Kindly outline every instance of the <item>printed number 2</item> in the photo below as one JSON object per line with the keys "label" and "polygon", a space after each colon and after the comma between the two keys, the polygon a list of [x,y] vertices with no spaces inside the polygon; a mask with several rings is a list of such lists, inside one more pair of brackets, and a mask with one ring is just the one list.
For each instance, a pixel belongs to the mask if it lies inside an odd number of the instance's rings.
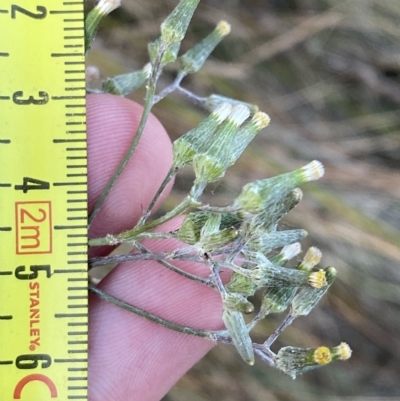
{"label": "printed number 2", "polygon": [[24,14],[29,17],[36,19],[43,19],[45,18],[47,14],[47,10],[46,8],[42,6],[38,6],[36,7],[37,13],[32,12],[25,9],[17,5],[13,4],[11,7],[11,16],[14,20],[16,17],[17,12]]}

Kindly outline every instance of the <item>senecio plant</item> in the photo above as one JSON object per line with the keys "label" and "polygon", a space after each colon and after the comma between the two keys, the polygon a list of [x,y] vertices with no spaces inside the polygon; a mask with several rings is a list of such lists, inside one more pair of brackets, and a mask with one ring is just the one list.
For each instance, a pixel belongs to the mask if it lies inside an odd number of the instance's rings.
{"label": "senecio plant", "polygon": [[[178,56],[180,46],[199,0],[182,0],[161,25],[161,35],[148,45],[149,61],[141,70],[107,79],[103,83],[101,92],[125,96],[144,85],[146,89],[144,110],[134,139],[120,165],[108,183],[89,217],[90,225],[136,148],[153,105],[174,91],[181,91],[194,103],[203,107],[209,114],[202,122],[173,143],[173,163],[161,186],[135,226],[130,230],[89,240],[90,247],[128,243],[137,248],[135,253],[89,259],[91,268],[111,263],[130,261],[155,260],[166,268],[219,292],[223,308],[222,319],[226,328],[218,332],[182,326],[129,304],[101,290],[94,284],[90,284],[90,290],[107,301],[175,331],[233,345],[246,363],[254,365],[255,353],[268,364],[293,377],[336,360],[347,360],[351,355],[351,350],[345,342],[333,347],[321,346],[315,349],[288,346],[281,348],[276,355],[270,347],[286,327],[298,317],[308,315],[333,283],[337,273],[334,267],[319,268],[321,253],[315,246],[308,249],[300,263],[294,268],[285,267],[285,263],[301,252],[300,242],[308,233],[302,229],[278,230],[279,220],[298,204],[302,197],[299,185],[321,178],[325,172],[322,163],[315,161],[288,173],[247,183],[229,206],[221,207],[203,204],[200,198],[207,185],[223,177],[227,168],[235,163],[250,142],[270,121],[268,115],[258,110],[256,106],[215,94],[201,98],[180,86],[183,78],[198,71],[215,47],[230,32],[230,25],[224,21],[219,22],[213,31],[199,43],[182,55]],[[150,213],[163,190],[179,170],[186,166],[192,166],[196,177],[190,192],[178,206],[159,218],[149,221]],[[88,15],[86,21],[86,48],[89,49],[101,20],[109,13],[120,5],[119,0],[101,0]],[[270,314],[283,312],[288,309],[289,313],[277,329],[261,344],[252,341],[250,331],[260,321]],[[172,252],[151,252],[140,243],[143,238],[152,239],[176,238],[187,245]],[[174,260],[194,261],[208,266],[210,274],[207,279],[187,273],[172,264]],[[178,70],[174,83],[157,93],[157,83],[164,67],[177,61]],[[174,232],[157,232],[157,226],[179,215],[185,215],[182,226]],[[257,293],[262,294],[261,307],[249,324],[245,322],[244,315],[254,312],[254,306],[248,299]],[[233,271],[228,283],[223,283],[220,276],[221,269]]]}

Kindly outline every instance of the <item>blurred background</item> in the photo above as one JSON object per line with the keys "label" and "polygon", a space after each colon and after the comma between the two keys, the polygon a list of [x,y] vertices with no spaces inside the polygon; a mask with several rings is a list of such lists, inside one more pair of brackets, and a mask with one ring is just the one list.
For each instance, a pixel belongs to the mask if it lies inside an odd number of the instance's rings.
{"label": "blurred background", "polygon": [[[257,360],[254,367],[247,367],[231,347],[218,346],[180,380],[162,401],[227,401],[400,400],[400,94],[400,0],[202,0],[182,47],[185,51],[210,32],[220,19],[230,22],[232,31],[197,74],[185,78],[182,85],[201,96],[216,93],[254,103],[270,115],[272,122],[256,139],[224,179],[208,191],[207,196],[213,204],[227,204],[247,182],[288,171],[315,159],[321,160],[326,168],[326,176],[316,184],[305,184],[303,200],[285,220],[285,227],[304,228],[310,233],[302,248],[314,245],[323,250],[323,266],[332,265],[339,271],[338,279],[316,309],[307,317],[299,319],[281,336],[275,350],[284,345],[311,347],[349,342],[354,352],[351,359],[298,377],[295,381]],[[124,0],[121,8],[112,13],[102,28],[89,55],[88,65],[98,65],[103,78],[139,69],[147,62],[147,43],[158,36],[160,24],[176,4],[177,0]],[[183,95],[174,94],[158,104],[154,111],[174,140],[204,119],[205,112],[191,105]],[[194,176],[189,169],[178,176],[174,191],[164,206],[167,210],[185,195]],[[252,338],[261,342],[279,323],[283,316],[275,316],[257,326]],[[173,81],[175,71],[172,67],[164,72],[160,85],[164,86]],[[143,104],[143,91],[130,96]]]}

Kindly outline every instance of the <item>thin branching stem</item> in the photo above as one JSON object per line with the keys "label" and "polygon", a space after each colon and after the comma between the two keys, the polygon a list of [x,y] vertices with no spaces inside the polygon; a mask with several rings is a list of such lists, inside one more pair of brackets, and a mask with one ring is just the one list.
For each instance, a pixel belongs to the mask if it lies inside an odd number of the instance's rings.
{"label": "thin branching stem", "polygon": [[186,95],[193,104],[204,106],[206,102],[206,98],[204,97],[200,97],[195,94],[192,92],[180,86],[179,85],[176,89]]}
{"label": "thin branching stem", "polygon": [[173,83],[169,86],[167,87],[163,90],[157,95],[154,98],[153,104],[156,104],[168,95],[180,87],[180,84],[183,78],[184,78],[186,74],[182,71],[180,71],[177,76]]}
{"label": "thin branching stem", "polygon": [[271,346],[275,341],[288,326],[294,321],[295,317],[294,317],[290,315],[284,319],[280,325],[270,337],[265,341],[263,345],[263,349],[269,349]]}
{"label": "thin branching stem", "polygon": [[134,138],[132,142],[124,156],[119,165],[107,183],[88,218],[88,223],[90,227],[90,225],[100,210],[105,200],[109,194],[131,158],[135,151],[144,131],[152,106],[155,89],[155,81],[149,79],[149,83],[147,89],[145,105],[139,125]]}
{"label": "thin branching stem", "polygon": [[102,290],[93,284],[89,284],[89,290],[95,294],[102,299],[119,307],[149,320],[171,330],[182,333],[204,338],[210,340],[216,341],[218,340],[217,336],[210,331],[193,328],[181,325],[162,318],[147,311],[128,303],[113,296]]}
{"label": "thin branching stem", "polygon": [[[184,277],[204,285],[208,286],[212,288],[215,288],[215,286],[210,279],[206,279],[192,274],[185,271],[179,268],[164,260],[158,260],[157,262],[163,266],[176,273]],[[138,249],[143,253],[150,253],[151,251],[149,250],[141,244],[140,243],[136,243],[135,245],[137,249]]]}
{"label": "thin branching stem", "polygon": [[179,169],[173,166],[170,169],[154,196],[149,205],[139,220],[136,226],[137,227],[144,225],[151,213],[157,201],[168,184],[172,179],[174,177],[178,170]]}
{"label": "thin branching stem", "polygon": [[108,236],[93,239],[89,240],[89,246],[115,245],[115,244],[137,239],[137,235],[147,231],[168,221],[182,214],[183,214],[191,208],[198,206],[198,203],[193,201],[192,197],[186,197],[182,202],[171,211],[167,213],[159,218],[149,222],[146,224],[139,227],[135,227],[120,234],[113,236],[113,240],[110,244],[110,240]]}

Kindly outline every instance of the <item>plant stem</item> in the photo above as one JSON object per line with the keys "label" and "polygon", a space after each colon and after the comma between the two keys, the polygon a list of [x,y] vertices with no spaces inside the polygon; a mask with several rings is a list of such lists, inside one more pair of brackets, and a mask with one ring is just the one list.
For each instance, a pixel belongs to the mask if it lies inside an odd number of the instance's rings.
{"label": "plant stem", "polygon": [[175,167],[172,167],[167,174],[153,198],[149,205],[138,222],[136,226],[137,227],[143,226],[150,215],[153,208],[161,194],[165,188],[174,176],[178,170],[179,169]]}
{"label": "plant stem", "polygon": [[[209,279],[205,279],[195,275],[188,273],[181,269],[180,269],[173,265],[163,260],[158,260],[157,262],[159,263],[170,270],[184,277],[210,287],[215,288],[215,286]],[[142,245],[138,243],[134,245],[138,248],[142,253],[149,253],[150,251]]]}
{"label": "plant stem", "polygon": [[156,96],[154,98],[153,104],[156,104],[172,92],[177,89],[178,89],[180,84],[182,80],[185,77],[185,73],[181,72],[179,72],[174,82],[163,90]]}
{"label": "plant stem", "polygon": [[194,104],[204,106],[206,102],[206,98],[204,97],[200,97],[196,95],[190,91],[180,86],[178,86],[177,89],[181,92],[185,94]]}
{"label": "plant stem", "polygon": [[213,332],[189,327],[183,326],[167,320],[153,314],[135,306],[125,302],[111,295],[100,289],[96,286],[92,284],[89,284],[89,290],[94,293],[102,299],[115,305],[121,308],[136,314],[162,326],[171,330],[182,333],[204,338],[210,340],[217,341],[217,339]]}
{"label": "plant stem", "polygon": [[283,321],[280,325],[270,337],[264,342],[263,346],[263,350],[267,349],[271,348],[270,347],[273,343],[285,329],[286,328],[294,321],[295,317],[288,315]]}
{"label": "plant stem", "polygon": [[155,90],[155,80],[150,79],[147,89],[146,98],[145,104],[141,119],[135,136],[131,144],[113,175],[112,176],[103,190],[92,211],[89,216],[88,222],[89,226],[98,213],[105,200],[112,189],[128,163],[137,147],[138,144],[141,138],[150,113],[152,107]]}
{"label": "plant stem", "polygon": [[114,236],[112,238],[116,241],[111,244],[109,238],[105,237],[97,238],[89,240],[89,246],[114,245],[119,242],[120,243],[124,242],[127,240],[135,240],[137,235],[149,230],[165,222],[170,220],[175,217],[182,214],[190,208],[200,205],[193,201],[191,197],[186,197],[180,204],[171,211],[167,213],[159,218],[139,227],[135,227],[131,229]]}
{"label": "plant stem", "polygon": [[199,263],[204,263],[204,261],[196,255],[173,255],[167,252],[151,252],[153,253],[141,254],[132,254],[114,255],[102,257],[96,257],[89,259],[89,265],[91,268],[105,265],[109,264],[113,264],[122,263],[130,261],[132,262],[148,260],[154,260],[156,261],[168,259],[174,259],[194,262]]}

